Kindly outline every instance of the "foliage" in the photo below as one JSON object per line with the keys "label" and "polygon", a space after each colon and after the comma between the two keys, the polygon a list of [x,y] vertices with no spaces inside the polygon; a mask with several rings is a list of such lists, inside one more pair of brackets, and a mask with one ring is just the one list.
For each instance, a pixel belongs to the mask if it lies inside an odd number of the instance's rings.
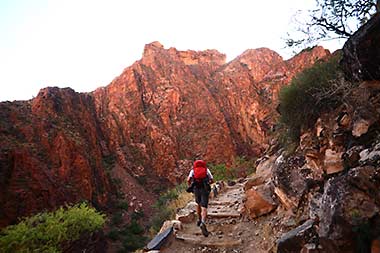
{"label": "foliage", "polygon": [[144,229],[139,224],[136,220],[132,220],[130,224],[119,230],[115,229],[111,230],[108,234],[107,237],[114,241],[118,240],[121,241],[123,248],[119,251],[122,252],[130,252],[141,248],[146,244],[147,240],[147,239],[144,235]]}
{"label": "foliage", "polygon": [[343,103],[347,93],[351,91],[351,84],[344,80],[339,69],[339,56],[335,56],[326,62],[318,62],[312,67],[303,71],[294,78],[289,86],[286,86],[281,89],[279,97],[280,104],[278,109],[280,113],[280,124],[286,126],[287,136],[293,139],[298,139],[302,127],[310,127],[315,121],[322,111],[330,110],[340,104]]}
{"label": "foliage", "polygon": [[116,206],[118,208],[122,210],[127,211],[129,207],[129,206],[128,202],[124,201],[119,201]]}
{"label": "foliage", "polygon": [[[286,39],[286,43],[289,47],[310,45],[322,40],[326,40],[343,38],[347,38],[350,36],[376,12],[376,0],[316,0],[316,5],[315,9],[309,11],[305,18],[304,13],[300,12],[296,15],[296,20],[293,21],[296,24],[298,33],[294,34]],[[297,21],[301,19],[303,21]]]}
{"label": "foliage", "polygon": [[102,228],[105,222],[105,216],[97,212],[95,209],[88,206],[84,203],[63,208],[62,207],[53,212],[48,212],[40,213],[28,218],[21,220],[18,224],[9,226],[3,229],[0,234],[0,252],[61,252],[60,248],[60,244],[67,241],[73,241],[79,239],[82,233],[95,231]]}
{"label": "foliage", "polygon": [[229,179],[234,178],[234,171],[230,170],[228,170],[227,166],[224,164],[219,164],[213,165],[215,164],[209,164],[208,166],[213,175],[215,181],[220,181]]}
{"label": "foliage", "polygon": [[119,235],[120,235],[122,242],[123,247],[126,252],[130,252],[138,249],[143,247],[146,243],[147,239],[143,234],[144,234],[144,229],[140,226],[136,220],[132,220],[130,224],[120,231]]}
{"label": "foliage", "polygon": [[239,156],[235,158],[231,167],[234,168],[236,176],[239,177],[244,177],[253,173],[257,170],[256,169],[255,163],[256,159],[249,159],[244,156]]}
{"label": "foliage", "polygon": [[174,188],[167,191],[159,197],[155,204],[154,203],[153,207],[155,210],[155,212],[151,219],[151,232],[153,233],[157,233],[161,227],[164,221],[169,219],[174,216],[176,209],[179,206],[171,204],[174,202],[184,194],[185,194],[185,190],[187,187],[186,183],[184,183],[179,185]]}
{"label": "foliage", "polygon": [[120,211],[116,211],[113,215],[111,219],[111,223],[114,225],[116,225],[121,224],[123,220],[122,216],[122,212]]}
{"label": "foliage", "polygon": [[243,156],[244,157],[236,157],[230,167],[228,167],[224,164],[209,164],[208,166],[214,177],[214,180],[217,181],[228,180],[235,179],[239,177],[243,177],[255,172],[255,160],[253,159],[247,159],[247,158]]}

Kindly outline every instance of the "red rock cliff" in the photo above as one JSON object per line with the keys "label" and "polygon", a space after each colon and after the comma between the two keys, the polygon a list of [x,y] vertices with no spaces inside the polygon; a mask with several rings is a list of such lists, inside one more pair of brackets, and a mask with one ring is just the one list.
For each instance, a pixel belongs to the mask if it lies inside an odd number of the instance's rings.
{"label": "red rock cliff", "polygon": [[[85,94],[77,93],[70,89],[47,88],[42,90],[36,98],[30,101],[0,103],[0,179],[3,186],[0,192],[0,226],[15,222],[16,218],[44,209],[86,199],[102,207],[107,206],[113,192],[122,190],[125,199],[136,209],[142,208],[146,212],[154,201],[154,191],[183,180],[188,171],[190,160],[200,155],[209,162],[229,164],[236,155],[257,155],[267,147],[267,135],[277,116],[275,112],[279,88],[288,83],[296,73],[329,54],[326,50],[318,47],[285,61],[275,52],[265,48],[247,51],[229,63],[225,62],[226,56],[214,50],[197,51],[179,51],[173,48],[165,49],[158,41],[145,46],[142,59],[127,68],[107,86]],[[119,186],[115,187],[115,177]]]}

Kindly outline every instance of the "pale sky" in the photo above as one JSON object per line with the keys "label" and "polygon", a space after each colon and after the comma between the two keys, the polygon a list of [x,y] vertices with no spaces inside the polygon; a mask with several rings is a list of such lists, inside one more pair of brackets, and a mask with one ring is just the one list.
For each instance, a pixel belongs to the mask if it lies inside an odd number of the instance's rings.
{"label": "pale sky", "polygon": [[[70,87],[79,92],[88,92],[107,85],[127,67],[141,58],[144,45],[154,41],[159,41],[167,48],[174,47],[180,50],[198,50],[215,49],[227,55],[227,60],[231,60],[246,50],[262,47],[267,47],[279,53],[285,58],[290,58],[290,51],[283,48],[285,44],[283,39],[291,28],[291,18],[297,10],[306,10],[314,6],[315,0],[149,0],[0,0],[0,101],[30,99],[38,94],[39,89],[49,86]],[[331,42],[323,45],[331,50],[341,49],[342,43]]]}

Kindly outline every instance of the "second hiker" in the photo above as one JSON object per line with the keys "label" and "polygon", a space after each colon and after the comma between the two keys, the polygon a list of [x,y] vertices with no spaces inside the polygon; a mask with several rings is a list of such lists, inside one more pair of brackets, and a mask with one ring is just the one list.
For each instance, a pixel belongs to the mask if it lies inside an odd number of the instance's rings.
{"label": "second hiker", "polygon": [[209,196],[211,189],[210,184],[214,183],[213,182],[213,177],[210,171],[207,167],[205,162],[202,160],[195,160],[193,167],[188,176],[187,180],[189,187],[191,184],[191,188],[193,191],[195,196],[195,200],[197,204],[197,211],[198,217],[197,226],[200,226],[203,235],[207,237],[209,233],[207,229],[205,224],[207,216],[207,209],[209,200]]}

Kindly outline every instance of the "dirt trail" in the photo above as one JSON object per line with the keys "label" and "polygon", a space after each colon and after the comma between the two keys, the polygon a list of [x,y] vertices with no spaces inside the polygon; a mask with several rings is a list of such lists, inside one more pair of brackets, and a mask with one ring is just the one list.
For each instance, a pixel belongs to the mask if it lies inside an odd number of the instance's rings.
{"label": "dirt trail", "polygon": [[201,232],[200,228],[196,226],[196,219],[189,223],[182,222],[182,229],[176,232],[174,238],[166,243],[165,247],[160,250],[160,252],[167,253],[174,252],[178,253],[201,252],[213,252],[240,253],[251,252],[255,253],[274,252],[275,241],[285,228],[283,224],[284,211],[278,209],[270,214],[251,221],[245,218],[241,213],[243,212],[244,182],[238,183],[233,186],[226,186],[224,191],[218,196],[210,201],[208,211],[207,227],[210,233],[209,237],[204,237]]}

